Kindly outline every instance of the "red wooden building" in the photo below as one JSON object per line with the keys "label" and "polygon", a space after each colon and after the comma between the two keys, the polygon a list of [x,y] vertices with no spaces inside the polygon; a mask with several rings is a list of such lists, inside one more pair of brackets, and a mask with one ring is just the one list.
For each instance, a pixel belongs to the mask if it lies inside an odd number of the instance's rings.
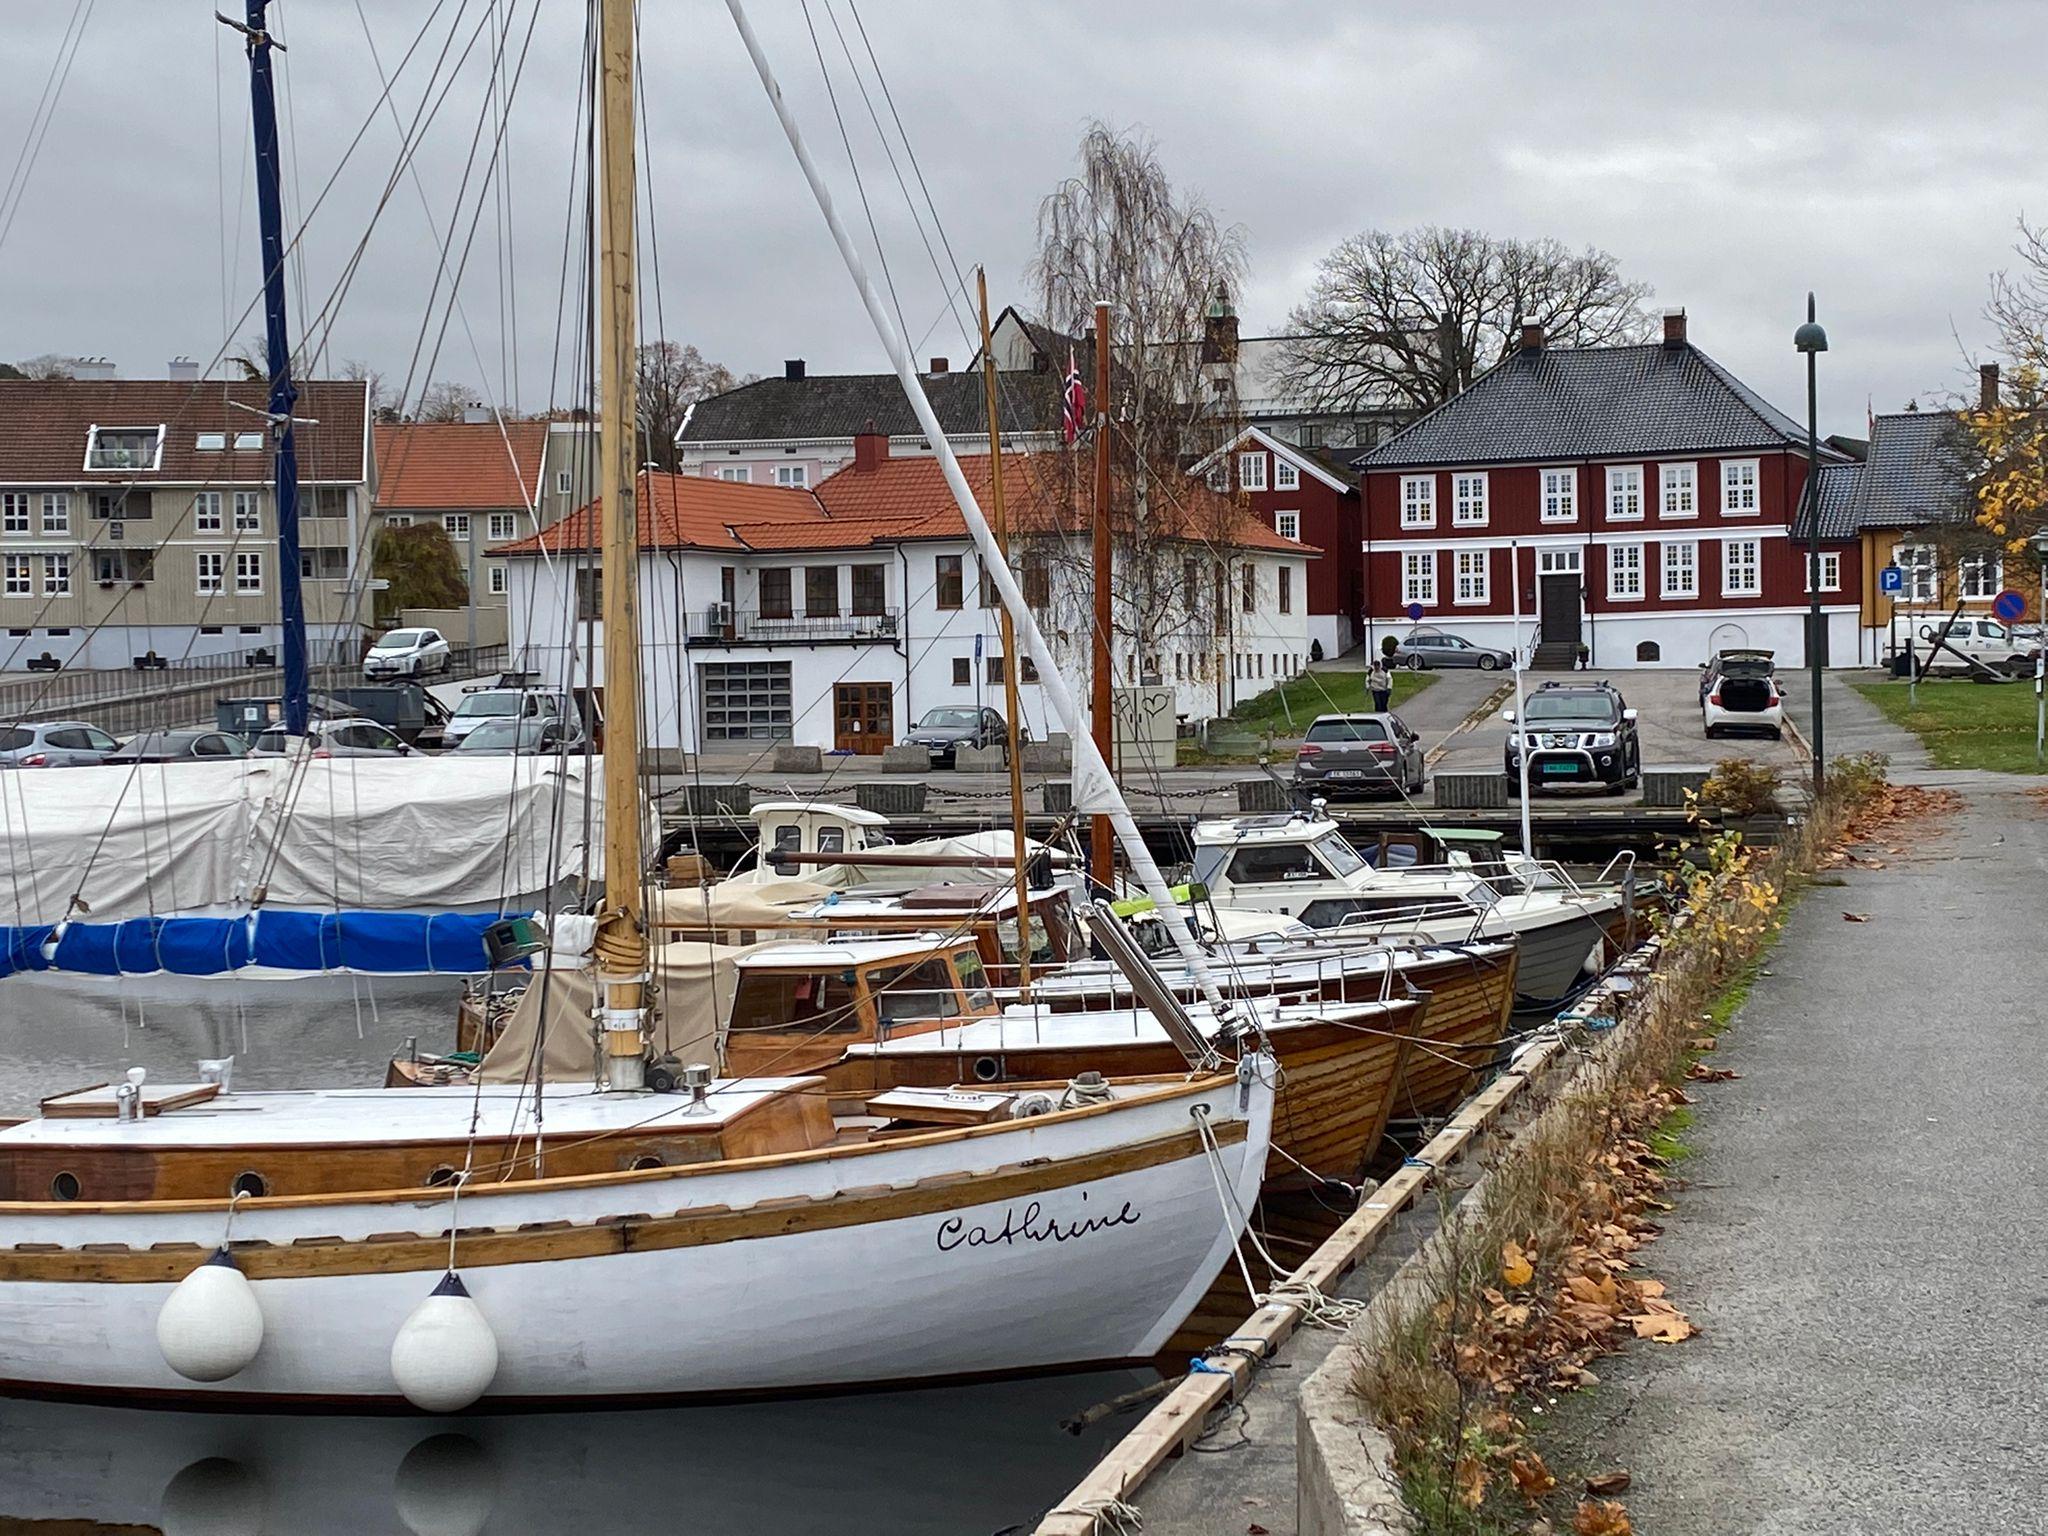
{"label": "red wooden building", "polygon": [[[1789,537],[1808,471],[1805,430],[1691,344],[1682,312],[1666,316],[1662,341],[1612,348],[1549,349],[1540,327],[1525,327],[1521,348],[1458,395],[1357,459],[1364,495],[1363,601],[1373,639],[1422,624],[1506,648],[1536,642],[1542,663],[1569,666],[1583,645],[1593,667],[1690,666],[1726,646],[1767,646],[1789,665],[1806,659],[1805,547]],[[1820,563],[1823,655],[1855,656],[1861,574],[1852,539],[1827,542]],[[1823,442],[1822,465],[1842,459]]]}

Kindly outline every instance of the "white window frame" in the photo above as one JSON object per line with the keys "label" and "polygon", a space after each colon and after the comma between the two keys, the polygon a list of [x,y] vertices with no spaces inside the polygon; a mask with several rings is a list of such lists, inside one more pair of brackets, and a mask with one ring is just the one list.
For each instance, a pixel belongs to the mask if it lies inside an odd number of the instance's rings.
{"label": "white window frame", "polygon": [[566,469],[560,469],[557,473],[555,487],[556,494],[560,496],[570,495],[572,486],[571,472]]}
{"label": "white window frame", "polygon": [[777,487],[789,489],[808,489],[808,464],[798,464],[784,464],[775,466],[775,483]]}
{"label": "white window frame", "polygon": [[1240,452],[1237,456],[1237,470],[1240,490],[1247,492],[1262,492],[1268,489],[1267,456],[1263,450]]}
{"label": "white window frame", "polygon": [[1293,610],[1292,601],[1293,596],[1292,587],[1293,568],[1284,563],[1279,563],[1276,567],[1276,609],[1279,614],[1291,614]]}
{"label": "white window frame", "polygon": [[1490,549],[1458,549],[1454,551],[1454,606],[1482,606],[1490,602]]}
{"label": "white window frame", "polygon": [[[139,473],[154,472],[160,469],[165,435],[165,426],[100,426],[96,424],[89,429],[83,470],[95,473]],[[98,441],[102,431],[119,436],[154,434],[147,464],[94,464],[94,457],[98,450]]]}
{"label": "white window frame", "polygon": [[1897,600],[1917,605],[1933,603],[1938,596],[1938,572],[1933,546],[1901,543],[1893,548],[1892,562],[1901,568],[1906,580]]}
{"label": "white window frame", "polygon": [[224,517],[222,507],[222,494],[217,491],[204,491],[195,493],[193,503],[193,527],[195,533],[221,533],[225,531]]}
{"label": "white window frame", "polygon": [[751,484],[751,466],[744,464],[722,464],[713,467],[713,478],[729,483]]}
{"label": "white window frame", "polygon": [[39,527],[43,536],[67,536],[71,531],[70,496],[68,492],[44,492],[41,497]]}
{"label": "white window frame", "polygon": [[[1665,600],[1690,601],[1699,598],[1699,547],[1696,540],[1666,540],[1661,545],[1660,566],[1662,574],[1660,593]],[[1674,576],[1682,572],[1690,577],[1689,589],[1674,585]],[[1681,551],[1685,552],[1685,559],[1682,563],[1674,559]]]}
{"label": "white window frame", "polygon": [[509,512],[492,512],[487,516],[487,542],[501,543],[517,538],[517,514]]}
{"label": "white window frame", "polygon": [[1537,554],[1537,569],[1539,575],[1552,574],[1583,574],[1583,548],[1575,543],[1564,547],[1539,547]]}
{"label": "white window frame", "polygon": [[389,528],[409,528],[415,525],[415,519],[411,514],[393,513],[384,515],[383,524]]}
{"label": "white window frame", "polygon": [[[1761,541],[1757,539],[1728,539],[1722,541],[1723,568],[1722,575],[1722,596],[1727,597],[1753,597],[1762,595]],[[1737,584],[1743,573],[1739,566],[1747,565],[1747,583]],[[1747,551],[1747,561],[1738,562],[1738,551]]]}
{"label": "white window frame", "polygon": [[260,493],[252,490],[238,490],[233,493],[233,531],[237,533],[261,533],[261,504]]}
{"label": "white window frame", "polygon": [[44,568],[43,595],[47,597],[72,595],[72,571],[71,558],[68,553],[52,553],[43,556]]}
{"label": "white window frame", "polygon": [[1608,545],[1608,597],[1613,602],[1638,602],[1644,599],[1644,573],[1645,545],[1641,543],[1618,543]]}
{"label": "white window frame", "polygon": [[1629,465],[1608,465],[1606,471],[1607,515],[1609,522],[1641,522],[1644,516],[1644,467],[1639,464]]}
{"label": "white window frame", "polygon": [[30,536],[34,529],[34,503],[29,492],[0,492],[0,534]]}
{"label": "white window frame", "polygon": [[219,595],[225,589],[225,552],[200,550],[195,557],[195,592],[201,596]]}
{"label": "white window frame", "polygon": [[[1820,592],[1825,593],[1841,591],[1841,554],[1836,551],[1823,551],[1819,553],[1820,577]],[[1802,552],[1800,557],[1801,561],[1803,589],[1810,595],[1814,590],[1812,583],[1811,559],[1808,553]]]}
{"label": "white window frame", "polygon": [[451,541],[457,543],[469,543],[472,531],[471,515],[466,513],[450,513],[442,515],[443,526]]}
{"label": "white window frame", "polygon": [[235,554],[235,593],[243,596],[260,595],[264,592],[263,577],[263,557],[260,551],[242,551]]}
{"label": "white window frame", "polygon": [[1959,598],[1973,601],[1994,599],[2003,588],[2002,560],[1991,556],[1972,559],[1960,559],[1957,565],[1957,594]]}
{"label": "white window frame", "polygon": [[1437,552],[1433,549],[1402,552],[1402,600],[1404,604],[1415,603],[1428,608],[1436,603],[1436,574]]}
{"label": "white window frame", "polygon": [[[1721,510],[1724,517],[1757,517],[1761,515],[1761,474],[1760,461],[1756,459],[1721,460]],[[1742,478],[1746,471],[1746,483]]]}
{"label": "white window frame", "polygon": [[1660,464],[1659,519],[1672,520],[1696,519],[1698,515],[1697,466],[1695,462]]}
{"label": "white window frame", "polygon": [[1576,467],[1543,469],[1540,473],[1539,492],[1540,522],[1552,524],[1577,522],[1578,517],[1577,497],[1578,475]]}
{"label": "white window frame", "polygon": [[226,451],[228,444],[228,436],[225,430],[219,431],[200,431],[195,438],[195,451],[211,452]]}
{"label": "white window frame", "polygon": [[1273,483],[1274,489],[1282,491],[1298,490],[1300,485],[1300,472],[1298,466],[1275,455]]}
{"label": "white window frame", "polygon": [[489,595],[496,596],[508,595],[509,589],[509,569],[501,562],[493,562],[488,566],[487,579],[487,591]]}
{"label": "white window frame", "polygon": [[1405,475],[1401,477],[1401,499],[1400,526],[1404,529],[1426,529],[1436,527],[1436,477],[1432,474],[1422,475]]}
{"label": "white window frame", "polygon": [[33,574],[30,555],[10,553],[4,556],[4,574],[0,576],[0,596],[11,598],[29,598],[33,596]]}
{"label": "white window frame", "polygon": [[1300,511],[1291,509],[1275,511],[1275,531],[1279,537],[1295,542],[1300,542]]}
{"label": "white window frame", "polygon": [[1452,481],[1453,497],[1452,526],[1485,527],[1489,520],[1489,477],[1485,471],[1454,473]]}

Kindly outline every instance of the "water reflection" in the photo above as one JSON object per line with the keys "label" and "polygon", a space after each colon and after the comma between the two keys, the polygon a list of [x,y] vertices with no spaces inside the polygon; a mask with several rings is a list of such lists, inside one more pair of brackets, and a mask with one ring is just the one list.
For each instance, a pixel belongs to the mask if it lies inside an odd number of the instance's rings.
{"label": "water reflection", "polygon": [[180,1536],[508,1536],[588,1530],[619,1536],[658,1532],[792,1536],[817,1532],[960,1536],[1032,1525],[1131,1424],[1110,1415],[1073,1434],[1061,1422],[1149,1380],[1139,1372],[1109,1371],[980,1386],[817,1400],[626,1412],[478,1416],[455,1420],[180,1413],[0,1399],[0,1520],[90,1522]]}

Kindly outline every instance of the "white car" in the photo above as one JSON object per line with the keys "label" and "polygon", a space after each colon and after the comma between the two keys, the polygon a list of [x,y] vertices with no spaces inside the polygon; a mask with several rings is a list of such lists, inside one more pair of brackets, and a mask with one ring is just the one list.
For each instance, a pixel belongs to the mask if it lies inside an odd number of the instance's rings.
{"label": "white car", "polygon": [[451,647],[438,630],[425,628],[391,630],[372,645],[364,657],[363,668],[365,679],[396,677],[414,678],[447,672],[452,664]]}
{"label": "white car", "polygon": [[576,727],[568,734],[580,740],[581,734],[580,716],[572,701],[560,691],[539,689],[478,687],[465,691],[442,731],[443,746],[454,749],[477,727],[487,721],[547,720],[567,723]]}
{"label": "white car", "polygon": [[[416,754],[417,749],[407,745],[397,734],[378,722],[357,717],[309,721],[307,739],[315,757],[402,757]],[[253,746],[252,755],[262,757],[287,756],[288,739],[281,727],[272,727],[259,735]]]}
{"label": "white car", "polygon": [[1956,652],[2001,672],[2031,673],[2039,642],[1993,619],[1972,616],[1961,618],[1948,627],[1943,648],[1932,644],[1942,634],[1944,621],[1925,622],[1918,628],[1919,639],[1927,645],[1927,665],[1928,670],[1965,669],[1965,664],[1957,659]]}
{"label": "white car", "polygon": [[1700,689],[1703,730],[1708,738],[1735,731],[1760,731],[1781,740],[1784,729],[1783,701],[1774,670],[1774,653],[1767,650],[1735,649],[1719,652],[1702,666]]}

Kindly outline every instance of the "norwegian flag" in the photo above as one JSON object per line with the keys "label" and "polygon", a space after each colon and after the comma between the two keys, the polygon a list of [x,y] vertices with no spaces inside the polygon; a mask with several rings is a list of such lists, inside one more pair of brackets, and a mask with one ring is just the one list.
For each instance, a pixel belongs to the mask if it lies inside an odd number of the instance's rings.
{"label": "norwegian flag", "polygon": [[1087,408],[1087,394],[1073,351],[1070,346],[1069,363],[1063,387],[1063,407],[1062,420],[1063,439],[1066,445],[1073,445],[1082,432]]}

